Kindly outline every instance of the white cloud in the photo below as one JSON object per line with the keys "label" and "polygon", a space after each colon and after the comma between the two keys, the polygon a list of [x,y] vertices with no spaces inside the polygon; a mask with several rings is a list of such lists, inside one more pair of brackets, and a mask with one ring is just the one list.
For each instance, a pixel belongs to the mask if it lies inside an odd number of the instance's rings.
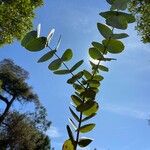
{"label": "white cloud", "polygon": [[53,126],[51,126],[49,130],[47,130],[46,134],[51,138],[57,138],[61,136],[60,132],[59,132],[58,128],[57,128]]}
{"label": "white cloud", "polygon": [[150,111],[146,111],[138,110],[134,108],[132,108],[121,106],[109,104],[105,104],[103,107],[103,110],[109,111],[120,115],[123,115],[137,119],[147,120],[149,118],[150,112]]}

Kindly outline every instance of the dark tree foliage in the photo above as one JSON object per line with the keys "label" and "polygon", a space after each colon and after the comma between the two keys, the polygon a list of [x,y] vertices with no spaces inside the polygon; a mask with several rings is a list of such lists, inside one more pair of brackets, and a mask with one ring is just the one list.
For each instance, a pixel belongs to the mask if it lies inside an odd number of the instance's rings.
{"label": "dark tree foliage", "polygon": [[28,31],[32,28],[32,21],[35,15],[34,11],[35,9],[43,4],[43,0],[0,0],[0,46],[2,46],[4,44],[8,44],[13,42],[14,40],[15,39],[20,40],[26,33]]}
{"label": "dark tree foliage", "polygon": [[27,114],[21,114],[18,112],[10,112],[7,116],[4,121],[0,127],[0,146],[1,150],[11,149],[14,150],[49,150],[50,148],[50,140],[47,135],[44,134],[43,130],[39,130],[37,127],[40,123],[38,122],[34,123],[32,116],[31,116]]}
{"label": "dark tree foliage", "polygon": [[142,41],[145,43],[149,43],[150,41],[150,0],[131,0],[129,7],[129,11],[131,12],[135,15],[137,23],[136,29],[137,29],[142,38]]}
{"label": "dark tree foliage", "polygon": [[6,106],[2,114],[0,114],[0,124],[3,121],[10,109],[15,100],[16,101],[23,103],[32,102],[37,106],[38,106],[39,108],[40,104],[37,94],[36,94],[32,91],[32,87],[27,84],[26,79],[28,79],[28,72],[16,65],[15,65],[13,61],[9,59],[4,59],[4,60],[0,62],[0,74],[1,88],[2,90],[0,94],[0,102],[4,102],[6,105]]}

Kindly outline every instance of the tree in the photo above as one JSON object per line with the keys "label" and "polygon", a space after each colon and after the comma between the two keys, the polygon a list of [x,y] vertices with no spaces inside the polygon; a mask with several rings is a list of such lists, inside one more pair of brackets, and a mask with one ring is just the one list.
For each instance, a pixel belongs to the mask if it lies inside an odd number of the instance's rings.
{"label": "tree", "polygon": [[16,65],[15,65],[13,61],[9,59],[4,59],[4,60],[0,62],[0,79],[2,83],[1,84],[1,88],[2,90],[0,94],[0,98],[1,102],[5,103],[6,107],[4,108],[3,113],[0,114],[0,124],[1,124],[7,115],[14,101],[17,101],[21,103],[29,102],[33,102],[36,106],[40,106],[40,103],[37,94],[36,94],[32,91],[32,87],[27,84],[26,81],[28,78],[28,72]]}
{"label": "tree", "polygon": [[20,40],[21,40],[24,35],[32,28],[32,21],[35,15],[34,11],[35,9],[43,4],[43,0],[0,0],[0,46],[4,45],[2,44],[7,44],[12,43],[15,39]]}
{"label": "tree", "polygon": [[38,122],[34,123],[34,119],[28,114],[22,114],[16,111],[9,113],[0,127],[0,144],[1,150],[9,149],[28,150],[49,150],[50,148],[50,140],[48,136],[44,134],[43,129],[40,129],[40,131],[37,127],[40,123]]}
{"label": "tree", "polygon": [[148,0],[131,0],[130,4],[129,5],[129,11],[133,14],[135,15],[137,24],[136,29],[136,31],[137,29],[139,33],[142,38],[142,41],[145,43],[149,43],[150,41],[150,1]]}

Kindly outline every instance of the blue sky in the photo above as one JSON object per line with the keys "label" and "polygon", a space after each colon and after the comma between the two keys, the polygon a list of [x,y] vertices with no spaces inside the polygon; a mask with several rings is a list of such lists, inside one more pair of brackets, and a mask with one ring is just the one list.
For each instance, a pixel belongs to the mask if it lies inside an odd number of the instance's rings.
{"label": "blue sky", "polygon": [[[100,109],[97,116],[92,121],[96,123],[97,125],[94,131],[88,134],[89,137],[94,138],[94,141],[87,150],[92,150],[96,148],[99,150],[150,150],[150,127],[147,122],[148,117],[150,117],[150,103],[149,99],[150,95],[149,89],[150,85],[149,79],[150,71],[150,46],[142,43],[137,35],[137,33],[134,29],[134,24],[131,24],[126,32],[131,36],[124,40],[126,47],[125,51],[122,54],[111,56],[117,58],[117,61],[112,62],[105,64],[110,68],[109,72],[103,74],[105,78],[102,83],[101,90],[97,97],[100,105]],[[81,0],[59,0],[51,1],[45,0],[45,5],[37,10],[34,22],[35,28],[39,22],[42,24],[42,35],[47,35],[52,28],[56,29],[55,35],[52,42],[52,46],[55,44],[61,33],[62,37],[62,41],[59,52],[61,54],[66,48],[72,48],[74,52],[74,58],[71,64],[75,63],[75,62],[84,58],[85,62],[83,67],[89,69],[88,56],[88,49],[92,41],[101,41],[102,38],[98,32],[96,26],[96,22],[105,22],[99,15],[99,12],[108,10],[109,7],[104,0]],[[32,85],[34,89],[38,94],[43,104],[47,109],[49,119],[53,122],[52,127],[48,132],[52,139],[52,144],[57,150],[61,150],[61,146],[63,142],[67,137],[65,126],[68,122],[70,100],[70,96],[73,91],[72,86],[65,84],[69,76],[64,77],[55,75],[47,69],[48,63],[38,64],[37,61],[39,57],[47,51],[46,49],[38,53],[32,53],[22,48],[19,42],[15,41],[13,44],[4,46],[1,50],[1,54],[0,56],[1,60],[5,58],[10,58],[14,60],[16,64],[20,65],[30,73],[30,78],[28,82]]]}

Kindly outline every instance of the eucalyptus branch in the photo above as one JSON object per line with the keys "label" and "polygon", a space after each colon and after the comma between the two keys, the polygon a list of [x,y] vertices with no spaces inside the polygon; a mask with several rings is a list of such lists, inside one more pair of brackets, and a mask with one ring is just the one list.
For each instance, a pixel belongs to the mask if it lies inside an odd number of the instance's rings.
{"label": "eucalyptus branch", "polygon": [[[73,77],[75,77],[74,73],[72,72],[71,71],[64,61],[63,61],[62,60],[56,53],[55,51],[54,55],[61,61],[62,61],[63,64],[65,67],[69,72],[72,76]],[[77,78],[77,82],[85,89],[85,87]],[[52,52],[53,49],[48,45],[47,46]]]}
{"label": "eucalyptus branch", "polygon": [[[90,62],[92,67],[92,74],[86,70],[81,70],[78,74],[74,74],[73,71],[80,67],[83,62],[83,60],[76,63],[71,69],[67,66],[65,62],[70,60],[73,54],[71,49],[67,49],[61,57],[56,53],[56,49],[54,50],[47,44],[51,39],[54,32],[54,28],[47,37],[37,37],[37,31],[32,31],[28,33],[22,41],[22,46],[23,46],[30,51],[38,51],[44,49],[46,45],[51,51],[46,54],[40,58],[38,62],[44,62],[51,59],[53,55],[57,57],[57,59],[53,61],[49,64],[49,69],[53,71],[56,74],[64,75],[65,74],[71,74],[72,78],[67,81],[67,83],[72,84],[75,89],[75,93],[71,97],[75,110],[80,113],[78,115],[69,107],[72,115],[78,124],[77,126],[71,118],[70,121],[72,126],[75,130],[76,134],[76,138],[74,139],[73,133],[69,125],[67,125],[67,128],[69,139],[64,142],[63,146],[63,150],[77,150],[77,146],[85,147],[91,143],[93,139],[87,138],[80,138],[80,132],[83,133],[90,132],[94,128],[96,124],[92,123],[84,125],[81,123],[90,119],[95,116],[98,110],[99,106],[98,102],[96,102],[95,98],[97,93],[99,89],[100,84],[104,77],[96,73],[100,71],[98,70],[108,72],[109,69],[101,64],[101,61],[108,61],[115,60],[112,58],[107,58],[103,57],[108,53],[116,54],[121,53],[124,49],[124,45],[119,39],[128,37],[128,34],[124,33],[115,34],[114,31],[115,28],[124,30],[127,29],[128,23],[133,23],[136,19],[130,14],[118,10],[126,10],[128,1],[119,2],[121,0],[106,0],[111,6],[110,11],[100,13],[100,17],[101,16],[106,19],[106,23],[107,25],[99,23],[98,22],[97,27],[100,33],[104,38],[101,43],[97,42],[92,42],[93,47],[89,48],[89,54],[92,59],[99,60],[97,64]],[[66,70],[58,70],[62,63]],[[60,38],[58,43],[57,48],[60,43]],[[83,115],[85,116],[83,119]],[[32,44],[33,41],[33,46]]]}

